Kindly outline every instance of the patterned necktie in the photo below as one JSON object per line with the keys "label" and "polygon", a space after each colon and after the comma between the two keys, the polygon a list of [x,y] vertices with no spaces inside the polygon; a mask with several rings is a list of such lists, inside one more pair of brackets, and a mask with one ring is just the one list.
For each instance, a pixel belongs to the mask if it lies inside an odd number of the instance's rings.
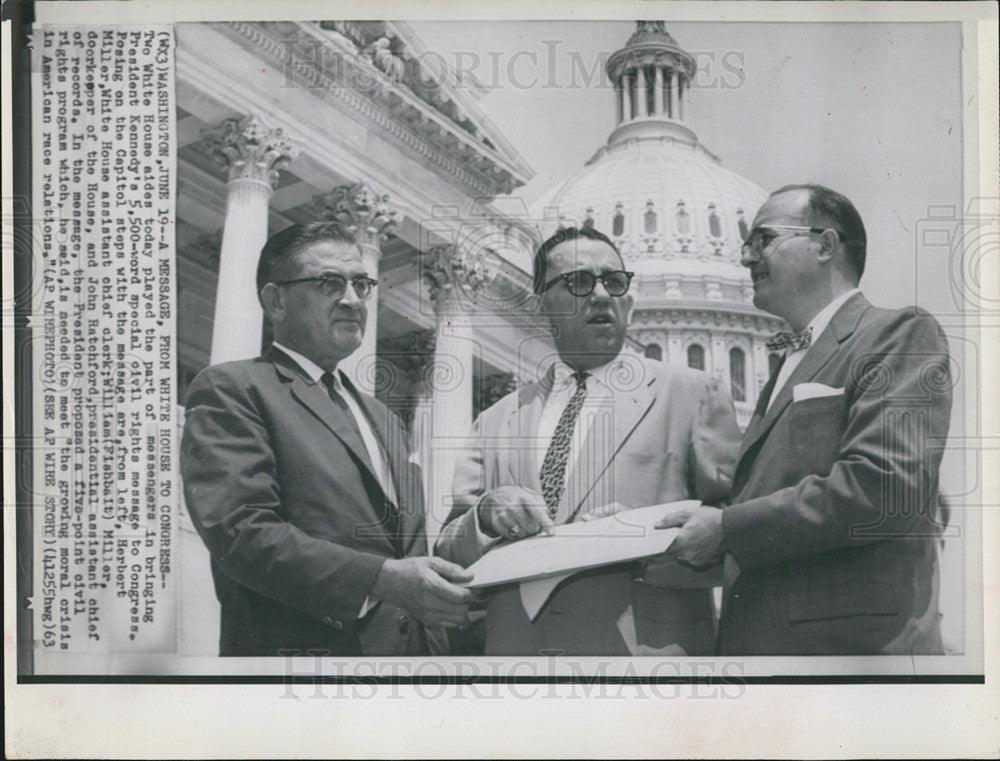
{"label": "patterned necktie", "polygon": [[767,349],[773,351],[779,351],[791,348],[792,352],[808,348],[811,344],[812,330],[810,326],[800,332],[789,332],[783,331],[778,333],[770,340],[766,344]]}
{"label": "patterned necktie", "polygon": [[586,380],[589,374],[585,372],[577,372],[572,374],[576,381],[576,389],[560,416],[551,441],[540,470],[540,477],[542,492],[551,517],[555,517],[565,486],[565,475],[571,441],[576,422],[587,393]]}

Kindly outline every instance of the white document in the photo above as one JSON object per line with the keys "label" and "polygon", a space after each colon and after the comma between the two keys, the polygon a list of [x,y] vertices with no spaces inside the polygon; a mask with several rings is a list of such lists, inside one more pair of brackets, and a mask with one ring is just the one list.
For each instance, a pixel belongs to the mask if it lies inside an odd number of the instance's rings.
{"label": "white document", "polygon": [[809,382],[794,385],[793,390],[793,402],[803,401],[808,399],[840,396],[844,396],[844,388],[834,388],[821,383]]}
{"label": "white document", "polygon": [[555,587],[563,580],[581,570],[654,556],[665,552],[679,532],[678,528],[656,529],[655,525],[666,515],[676,510],[700,505],[696,499],[621,511],[607,517],[584,522],[580,521],[557,526],[552,536],[539,535],[514,542],[498,545],[469,567],[475,578],[466,586],[479,588],[521,581],[521,598],[529,618],[534,619]]}

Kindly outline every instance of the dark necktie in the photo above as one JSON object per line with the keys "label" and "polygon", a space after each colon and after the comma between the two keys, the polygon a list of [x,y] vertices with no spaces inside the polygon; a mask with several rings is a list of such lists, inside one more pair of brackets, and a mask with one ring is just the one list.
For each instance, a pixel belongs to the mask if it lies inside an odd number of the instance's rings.
{"label": "dark necktie", "polygon": [[580,411],[586,396],[586,380],[589,374],[585,372],[577,372],[572,374],[576,381],[576,389],[560,416],[552,439],[543,461],[540,471],[540,479],[542,490],[550,516],[554,518],[565,487],[565,475],[572,436]]}
{"label": "dark necktie", "polygon": [[337,407],[341,409],[356,435],[359,442],[363,444],[364,440],[357,421],[350,408],[339,392],[336,388],[334,375],[330,372],[324,372],[320,380],[326,388],[331,399]]}
{"label": "dark necktie", "polygon": [[754,411],[754,416],[763,417],[766,412],[777,378],[786,359],[786,355],[783,355],[775,368],[768,381],[762,389]]}
{"label": "dark necktie", "polygon": [[[360,429],[359,424],[347,403],[337,389],[335,383],[334,374],[325,371],[320,380],[326,388],[331,399],[343,412],[356,435],[358,443],[364,448],[364,438]],[[382,522],[383,529],[396,542],[399,537],[399,509],[386,495],[383,485],[375,479],[378,484],[378,492],[381,496],[384,506],[382,510],[376,510]],[[376,456],[385,457],[381,452],[375,452]],[[343,393],[351,393],[345,389]],[[371,467],[377,467],[374,462]],[[385,476],[389,476],[388,471]]]}

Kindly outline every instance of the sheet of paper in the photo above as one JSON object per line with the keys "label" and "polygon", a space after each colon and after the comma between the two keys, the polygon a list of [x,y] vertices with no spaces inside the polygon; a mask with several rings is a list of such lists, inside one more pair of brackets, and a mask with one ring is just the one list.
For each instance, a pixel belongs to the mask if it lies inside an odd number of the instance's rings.
{"label": "sheet of paper", "polygon": [[534,621],[543,606],[560,582],[572,576],[576,572],[568,572],[561,574],[544,577],[537,579],[522,581],[519,586],[519,592],[521,601],[529,620]]}
{"label": "sheet of paper", "polygon": [[[497,546],[468,568],[475,576],[468,586],[478,588],[507,583],[566,576],[581,570],[653,556],[666,551],[679,529],[656,529],[655,525],[666,514],[680,508],[699,505],[698,501],[690,500],[622,511],[601,519],[574,522],[556,527],[553,536],[538,536]],[[555,583],[542,584],[521,594],[534,604],[547,587],[549,594],[561,578],[556,578]],[[538,607],[548,598],[546,593]]]}

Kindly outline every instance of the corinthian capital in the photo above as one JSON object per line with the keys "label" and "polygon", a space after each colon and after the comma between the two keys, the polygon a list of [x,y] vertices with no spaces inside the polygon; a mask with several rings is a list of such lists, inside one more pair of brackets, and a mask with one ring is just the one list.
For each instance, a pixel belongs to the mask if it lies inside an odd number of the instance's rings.
{"label": "corinthian capital", "polygon": [[276,185],[280,170],[284,169],[297,154],[298,150],[285,136],[281,128],[272,129],[265,126],[256,115],[251,114],[240,118],[227,119],[217,128],[207,131],[206,142],[211,153],[227,163],[229,182],[242,179],[268,183],[272,188]]}
{"label": "corinthian capital", "polygon": [[378,195],[362,182],[351,185],[339,186],[328,192],[314,196],[314,204],[322,217],[336,220],[357,236],[359,244],[378,248],[395,229],[398,222],[398,212],[387,204],[389,199],[387,194]]}
{"label": "corinthian capital", "polygon": [[420,261],[422,278],[428,287],[431,300],[439,311],[451,295],[457,296],[461,293],[474,304],[479,300],[477,296],[488,286],[494,274],[489,266],[482,260],[474,261],[472,257],[458,251],[455,245],[442,245],[428,249]]}

